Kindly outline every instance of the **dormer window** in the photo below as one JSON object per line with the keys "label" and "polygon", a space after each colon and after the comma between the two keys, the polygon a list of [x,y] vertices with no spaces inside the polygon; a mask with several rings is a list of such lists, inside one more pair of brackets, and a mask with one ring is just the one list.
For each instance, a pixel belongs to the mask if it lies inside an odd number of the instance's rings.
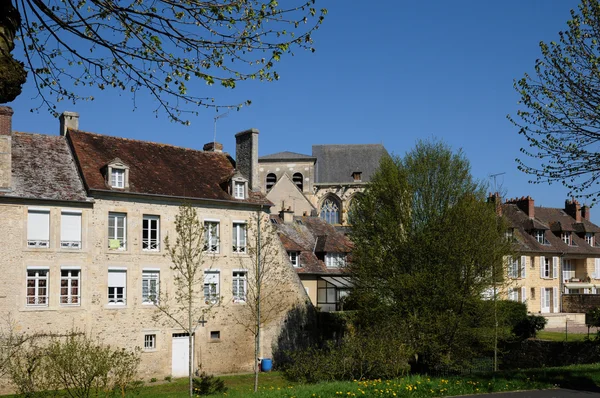
{"label": "dormer window", "polygon": [[125,189],[129,187],[129,166],[127,165],[118,158],[115,159],[107,164],[106,168],[107,184],[112,188],[121,189]]}
{"label": "dormer window", "polygon": [[248,179],[244,178],[242,174],[238,172],[236,172],[231,181],[231,195],[236,199],[247,199],[248,183]]}
{"label": "dormer window", "polygon": [[561,233],[561,238],[565,244],[570,245],[570,246],[573,245],[571,232],[567,231]]}
{"label": "dormer window", "polygon": [[545,237],[545,231],[543,230],[535,230],[534,232],[534,236],[538,243],[546,245],[550,244],[549,243]]}
{"label": "dormer window", "polygon": [[352,173],[352,175],[354,182],[361,182],[362,180],[362,172],[358,171],[356,171]]}
{"label": "dormer window", "polygon": [[586,243],[593,247],[595,244],[595,240],[594,233],[588,232],[586,233],[585,234],[585,239]]}
{"label": "dormer window", "polygon": [[125,184],[125,171],[124,169],[116,168],[112,168],[111,173],[110,179],[110,183],[111,187],[116,188],[124,188]]}

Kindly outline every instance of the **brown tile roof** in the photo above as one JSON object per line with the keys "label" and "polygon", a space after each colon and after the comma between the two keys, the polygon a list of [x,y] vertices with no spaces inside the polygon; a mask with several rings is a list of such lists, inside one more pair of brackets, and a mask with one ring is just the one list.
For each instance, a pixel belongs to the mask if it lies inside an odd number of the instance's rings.
{"label": "brown tile roof", "polygon": [[84,201],[89,200],[87,196],[65,137],[40,134],[21,133],[15,132],[12,136],[12,172],[11,191],[2,193],[0,191],[0,196],[9,197],[30,198],[50,200],[73,201]]}
{"label": "brown tile roof", "polygon": [[[227,185],[236,170],[233,159],[227,153],[201,151],[169,145],[96,134],[73,130],[69,130],[68,135],[83,176],[87,188],[91,190],[104,190],[144,194],[230,201],[272,205],[263,195],[257,192],[250,192],[248,200],[235,199],[228,193]],[[129,167],[129,188],[125,190],[112,188],[108,185],[104,174],[105,166],[117,157]]]}
{"label": "brown tile roof", "polygon": [[300,267],[294,269],[299,274],[323,274],[348,275],[347,269],[341,268],[326,268],[324,261],[324,254],[328,252],[345,253],[349,254],[352,249],[352,243],[344,234],[336,230],[334,226],[325,222],[317,217],[294,217],[294,222],[290,224],[284,224],[282,219],[276,215],[272,215],[271,218],[277,221],[276,228],[283,245],[286,250],[300,252]]}
{"label": "brown tile roof", "polygon": [[[519,251],[533,253],[544,253],[591,256],[600,258],[600,246],[597,245],[593,247],[586,243],[584,236],[585,231],[597,233],[596,241],[600,239],[600,228],[584,218],[579,224],[562,209],[556,208],[535,207],[534,211],[535,219],[530,219],[527,214],[518,208],[516,204],[502,204],[502,212],[506,217],[510,225],[514,230],[514,236],[517,242]],[[540,244],[533,235],[534,229],[544,229],[548,244]],[[573,244],[568,246],[561,238],[561,231],[573,231],[571,235]]]}

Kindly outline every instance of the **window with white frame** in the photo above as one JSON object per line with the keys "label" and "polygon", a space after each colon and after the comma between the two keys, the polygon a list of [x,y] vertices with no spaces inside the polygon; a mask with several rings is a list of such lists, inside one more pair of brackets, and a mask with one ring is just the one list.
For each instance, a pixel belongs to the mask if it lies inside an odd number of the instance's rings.
{"label": "window with white frame", "polygon": [[219,294],[220,294],[219,282],[220,278],[220,272],[211,270],[204,272],[204,296],[206,304],[217,304],[220,298]]}
{"label": "window with white frame", "polygon": [[586,232],[585,235],[585,240],[587,244],[591,246],[595,246],[595,240],[594,233],[588,232]]}
{"label": "window with white frame", "polygon": [[233,253],[247,253],[247,227],[246,223],[238,222],[233,222]]}
{"label": "window with white frame", "polygon": [[571,232],[567,231],[561,233],[561,238],[565,244],[570,245],[572,245],[572,236]]}
{"label": "window with white frame", "polygon": [[234,302],[245,302],[247,293],[247,275],[246,271],[233,271],[232,287],[233,299]]}
{"label": "window with white frame", "polygon": [[234,184],[234,198],[239,199],[245,199],[245,182],[235,181]]}
{"label": "window with white frame", "polygon": [[125,169],[112,167],[111,169],[110,182],[110,186],[114,188],[124,188],[125,186]]}
{"label": "window with white frame", "polygon": [[81,249],[82,245],[82,215],[81,211],[69,210],[63,210],[61,213],[61,248],[66,249]]}
{"label": "window with white frame", "polygon": [[563,277],[565,281],[569,281],[573,278],[575,278],[575,267],[573,263],[573,260],[568,259],[564,259],[563,262]]}
{"label": "window with white frame", "polygon": [[108,269],[108,305],[126,305],[126,284],[127,274],[126,270]]}
{"label": "window with white frame", "polygon": [[76,306],[80,305],[81,283],[81,277],[80,279],[81,272],[79,269],[61,268],[60,293],[60,304],[67,306]]}
{"label": "window with white frame", "polygon": [[546,245],[550,244],[549,243],[545,237],[545,231],[543,230],[535,230],[534,232],[534,236],[538,243]]}
{"label": "window with white frame", "polygon": [[545,278],[551,278],[552,276],[552,269],[550,261],[551,261],[550,257],[542,257],[543,261],[542,267],[543,266],[542,276]]}
{"label": "window with white frame", "polygon": [[143,217],[142,234],[143,232],[142,241],[142,249],[145,251],[160,251],[160,217],[153,215],[144,215]]}
{"label": "window with white frame", "polygon": [[142,304],[156,304],[158,303],[160,283],[160,272],[157,270],[142,270]]}
{"label": "window with white frame", "polygon": [[220,225],[218,221],[204,221],[204,236],[205,240],[204,251],[211,253],[219,253],[219,233],[220,233],[219,229]]}
{"label": "window with white frame", "polygon": [[326,253],[325,256],[325,263],[327,267],[333,267],[338,268],[346,266],[346,257],[345,253]]}
{"label": "window with white frame", "polygon": [[299,252],[295,251],[290,251],[288,252],[290,263],[295,267],[300,267],[299,254]]}
{"label": "window with white frame", "polygon": [[328,198],[322,203],[320,213],[320,218],[330,224],[340,224],[340,204],[334,198]]}
{"label": "window with white frame", "polygon": [[48,288],[49,284],[49,269],[47,268],[40,269],[36,268],[27,268],[27,275],[26,288],[27,286],[26,303],[27,306],[48,306],[48,300],[49,292]]}
{"label": "window with white frame", "polygon": [[518,278],[519,276],[521,266],[520,268],[519,258],[517,257],[512,257],[509,259],[508,276],[511,278]]}
{"label": "window with white frame", "polygon": [[152,350],[156,349],[156,334],[145,334],[144,337],[144,350]]}
{"label": "window with white frame", "polygon": [[504,234],[505,235],[505,239],[509,242],[512,242],[514,239],[514,229],[512,228],[510,228],[506,230]]}
{"label": "window with white frame", "polygon": [[114,250],[126,250],[127,216],[125,213],[118,213],[110,212],[108,216],[108,239],[109,249]]}
{"label": "window with white frame", "polygon": [[50,243],[50,211],[42,209],[28,209],[27,247],[32,248],[48,248]]}
{"label": "window with white frame", "polygon": [[519,302],[520,300],[520,289],[518,288],[511,288],[508,293],[508,299],[512,301],[515,301]]}
{"label": "window with white frame", "polygon": [[592,276],[592,277],[596,279],[600,279],[600,258],[595,258],[594,261],[594,272]]}

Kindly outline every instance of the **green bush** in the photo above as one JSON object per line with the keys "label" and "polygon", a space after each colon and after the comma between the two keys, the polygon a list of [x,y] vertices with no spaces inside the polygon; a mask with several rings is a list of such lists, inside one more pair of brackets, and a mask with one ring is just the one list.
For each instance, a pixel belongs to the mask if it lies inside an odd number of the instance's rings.
{"label": "green bush", "polygon": [[525,339],[532,337],[536,337],[538,331],[540,331],[544,329],[547,323],[547,319],[543,316],[529,315],[518,323],[513,327],[513,332],[518,338]]}
{"label": "green bush", "polygon": [[224,381],[220,378],[216,378],[212,375],[205,374],[207,372],[202,372],[199,376],[193,379],[193,387],[195,395],[200,395],[200,396],[216,394],[222,394],[227,392],[228,388],[224,385]]}
{"label": "green bush", "polygon": [[600,327],[600,307],[597,307],[590,310],[586,313],[585,322],[588,327]]}

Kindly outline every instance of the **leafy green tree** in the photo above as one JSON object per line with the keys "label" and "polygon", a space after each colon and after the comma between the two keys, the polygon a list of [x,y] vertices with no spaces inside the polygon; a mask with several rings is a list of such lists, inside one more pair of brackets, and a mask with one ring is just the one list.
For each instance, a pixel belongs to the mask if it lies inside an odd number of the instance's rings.
{"label": "leafy green tree", "polygon": [[[42,101],[54,115],[56,102],[64,100],[74,101],[94,99],[88,93],[91,87],[102,90],[111,88],[130,93],[134,101],[140,90],[146,90],[158,101],[157,111],[165,111],[171,119],[185,123],[181,113],[197,113],[198,106],[215,107],[214,99],[200,92],[189,83],[195,80],[211,85],[216,84],[233,89],[237,82],[249,79],[270,81],[278,79],[275,63],[298,48],[314,51],[312,36],[323,20],[328,10],[315,8],[315,0],[306,0],[279,2],[272,0],[204,1],[200,0],[116,1],[88,0],[3,0],[0,5],[0,103],[10,102],[19,95],[27,73],[34,79]],[[22,60],[14,60],[12,53],[16,40],[21,40]]]}
{"label": "leafy green tree", "polygon": [[494,322],[482,300],[483,295],[503,273],[503,256],[510,252],[510,243],[503,239],[505,227],[494,206],[486,202],[483,187],[472,178],[468,161],[461,152],[454,154],[448,146],[437,142],[421,142],[403,159],[385,158],[352,212],[352,237],[355,247],[350,267],[355,283],[355,300],[359,305],[361,325],[369,325],[376,330],[395,330],[411,349],[416,366],[431,366],[442,363],[452,364],[467,360],[483,350],[492,348]]}
{"label": "leafy green tree", "polygon": [[519,128],[519,133],[527,139],[528,146],[521,149],[522,154],[531,157],[530,161],[517,159],[521,171],[535,176],[534,183],[559,182],[570,190],[570,195],[596,200],[600,192],[597,187],[597,180],[600,176],[600,160],[597,149],[600,138],[600,6],[599,0],[582,0],[578,10],[573,10],[566,30],[559,33],[559,41],[540,42],[541,57],[535,61],[535,72],[515,81],[514,85],[520,96],[521,109],[517,111],[516,117],[508,116],[509,120]]}

